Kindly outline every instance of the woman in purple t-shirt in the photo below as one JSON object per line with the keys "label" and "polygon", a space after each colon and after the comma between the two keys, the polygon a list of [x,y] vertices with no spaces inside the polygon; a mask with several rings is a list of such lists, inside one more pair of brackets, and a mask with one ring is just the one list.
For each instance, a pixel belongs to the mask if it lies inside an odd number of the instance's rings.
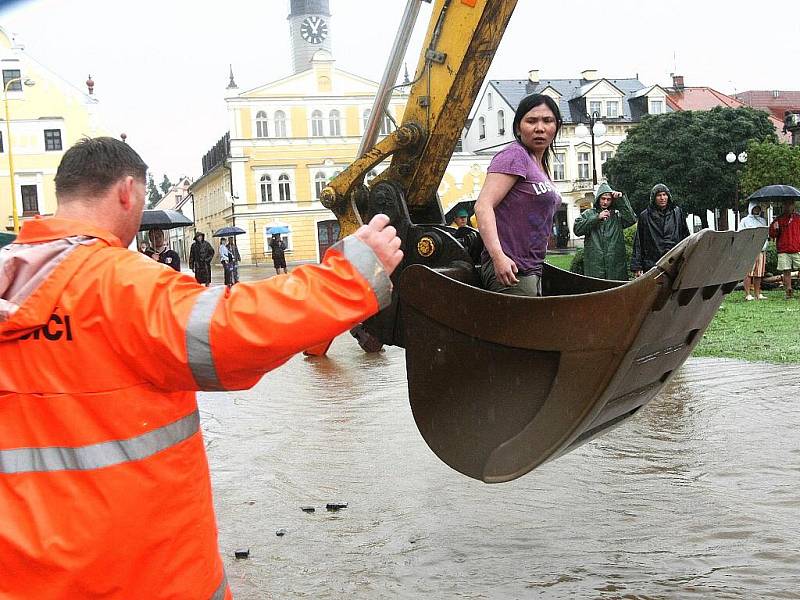
{"label": "woman in purple t-shirt", "polygon": [[528,296],[540,296],[542,266],[546,253],[547,243],[553,227],[553,217],[561,202],[561,196],[550,180],[549,173],[554,140],[563,123],[557,103],[549,96],[534,93],[521,101],[514,116],[513,129],[516,140],[494,157],[489,167],[486,179],[475,206],[475,212],[485,247],[482,257],[481,275],[485,288],[497,292]]}

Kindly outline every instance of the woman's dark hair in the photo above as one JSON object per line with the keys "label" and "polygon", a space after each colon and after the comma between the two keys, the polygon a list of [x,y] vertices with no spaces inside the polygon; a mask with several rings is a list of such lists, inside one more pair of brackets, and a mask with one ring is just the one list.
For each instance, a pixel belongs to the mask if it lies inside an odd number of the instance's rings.
{"label": "woman's dark hair", "polygon": [[98,137],[96,138],[83,138],[65,152],[55,176],[56,194],[59,199],[79,194],[90,196],[101,194],[123,177],[131,176],[143,183],[145,182],[147,166],[136,152],[126,143],[111,137]]}
{"label": "woman's dark hair", "polygon": [[553,113],[556,119],[556,131],[553,141],[544,154],[542,160],[542,166],[549,176],[551,174],[550,167],[550,156],[555,152],[555,139],[557,138],[563,123],[558,104],[552,97],[542,94],[531,94],[521,100],[516,110],[513,122],[513,133],[518,142],[522,143],[519,131],[520,124],[524,116],[532,109],[541,105],[546,105]]}

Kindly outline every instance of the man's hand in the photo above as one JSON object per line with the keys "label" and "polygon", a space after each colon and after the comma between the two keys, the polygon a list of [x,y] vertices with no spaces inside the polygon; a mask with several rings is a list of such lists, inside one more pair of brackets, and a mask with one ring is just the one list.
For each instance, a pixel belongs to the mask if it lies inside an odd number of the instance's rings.
{"label": "man's hand", "polygon": [[400,249],[401,241],[396,232],[395,228],[389,224],[390,218],[382,213],[373,217],[369,223],[360,227],[353,235],[369,246],[377,256],[387,274],[390,275],[400,263],[403,257],[403,253]]}
{"label": "man's hand", "polygon": [[619,191],[613,191],[612,193],[611,191],[612,196],[614,199],[621,198],[623,194]]}
{"label": "man's hand", "polygon": [[607,208],[598,214],[598,218],[601,220],[607,220],[610,216],[610,212]]}

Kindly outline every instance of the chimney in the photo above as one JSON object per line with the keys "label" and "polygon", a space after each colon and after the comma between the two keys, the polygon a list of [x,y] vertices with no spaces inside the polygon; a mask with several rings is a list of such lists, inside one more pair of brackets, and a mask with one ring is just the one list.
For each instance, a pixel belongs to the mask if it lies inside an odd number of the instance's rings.
{"label": "chimney", "polygon": [[673,74],[672,76],[673,84],[673,88],[677,91],[683,91],[685,86],[684,85],[684,77],[681,75],[677,75]]}
{"label": "chimney", "polygon": [[598,73],[596,69],[588,69],[581,72],[581,76],[583,80],[588,81],[594,81],[598,79]]}
{"label": "chimney", "polygon": [[533,84],[538,84],[540,80],[539,75],[539,70],[537,69],[532,69],[534,70],[529,70],[528,77],[529,82]]}

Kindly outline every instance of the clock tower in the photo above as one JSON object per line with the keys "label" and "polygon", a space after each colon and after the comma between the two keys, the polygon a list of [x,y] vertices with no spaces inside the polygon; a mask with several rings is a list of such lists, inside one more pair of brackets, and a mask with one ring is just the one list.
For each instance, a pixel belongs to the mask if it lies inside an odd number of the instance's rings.
{"label": "clock tower", "polygon": [[292,47],[292,60],[294,74],[311,68],[311,60],[316,52],[323,49],[331,53],[329,0],[290,0],[290,12],[288,19],[290,26],[290,35]]}

